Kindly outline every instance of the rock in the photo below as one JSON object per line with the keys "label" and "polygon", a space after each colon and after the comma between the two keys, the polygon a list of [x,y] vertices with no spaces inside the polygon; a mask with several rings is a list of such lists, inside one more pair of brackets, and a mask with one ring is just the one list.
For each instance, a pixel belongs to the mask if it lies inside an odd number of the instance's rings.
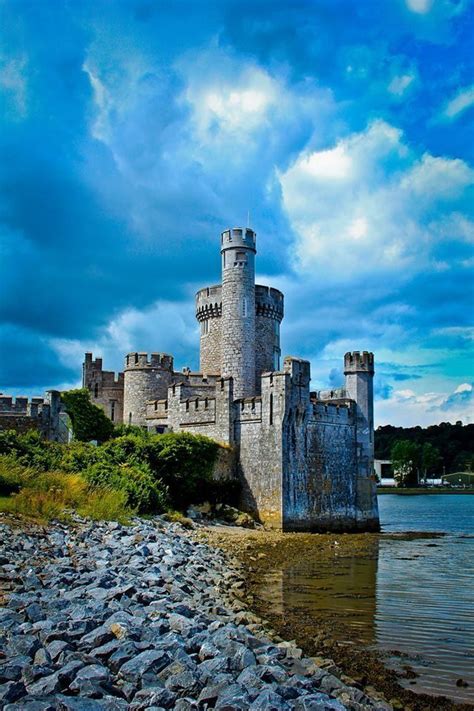
{"label": "rock", "polygon": [[13,681],[9,681],[5,683],[0,685],[0,703],[2,705],[17,701],[20,698],[25,695],[25,685],[21,682]]}
{"label": "rock", "polygon": [[150,671],[157,673],[170,663],[170,657],[164,651],[148,650],[131,658],[120,667],[119,673],[122,678],[131,682],[136,682],[146,673]]}
{"label": "rock", "polygon": [[83,666],[78,672],[69,687],[72,691],[77,692],[82,696],[86,696],[95,691],[101,684],[108,683],[111,678],[109,670],[103,666],[98,664]]}

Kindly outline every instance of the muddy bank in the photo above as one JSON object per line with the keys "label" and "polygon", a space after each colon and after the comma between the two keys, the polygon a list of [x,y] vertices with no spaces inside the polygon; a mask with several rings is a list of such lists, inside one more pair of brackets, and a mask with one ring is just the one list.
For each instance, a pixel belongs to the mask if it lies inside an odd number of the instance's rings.
{"label": "muddy bank", "polygon": [[[446,697],[417,693],[401,687],[400,682],[408,686],[417,675],[408,664],[401,663],[403,670],[392,671],[385,665],[390,663],[389,655],[369,647],[363,624],[359,629],[355,628],[344,609],[334,610],[322,605],[318,613],[312,604],[310,612],[302,606],[278,605],[261,587],[270,581],[273,573],[307,558],[322,568],[331,569],[334,576],[341,575],[340,569],[348,559],[361,559],[361,564],[369,565],[372,558],[376,564],[380,539],[414,541],[425,538],[436,539],[426,545],[435,547],[437,535],[420,533],[380,535],[374,534],[338,535],[283,534],[275,532],[245,530],[223,527],[211,527],[197,534],[208,543],[223,549],[240,563],[246,581],[241,597],[252,611],[269,622],[270,626],[284,639],[294,640],[309,656],[331,658],[339,668],[361,688],[370,693],[375,688],[396,708],[417,711],[468,711],[474,708],[470,703],[455,703]],[[328,594],[321,587],[321,597]],[[395,649],[390,657],[397,656]]]}

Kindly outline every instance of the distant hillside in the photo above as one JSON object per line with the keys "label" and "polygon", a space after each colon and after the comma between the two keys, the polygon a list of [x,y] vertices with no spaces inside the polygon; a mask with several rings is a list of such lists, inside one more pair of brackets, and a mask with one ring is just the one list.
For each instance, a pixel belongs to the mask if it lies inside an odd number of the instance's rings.
{"label": "distant hillside", "polygon": [[419,426],[410,428],[395,427],[390,425],[377,428],[375,432],[375,458],[380,459],[389,459],[393,443],[398,440],[407,440],[414,441],[419,444],[430,443],[439,450],[441,457],[440,465],[437,469],[441,475],[445,466],[445,473],[470,470],[474,470],[474,424],[465,425],[459,424],[441,423],[441,424],[423,428]]}

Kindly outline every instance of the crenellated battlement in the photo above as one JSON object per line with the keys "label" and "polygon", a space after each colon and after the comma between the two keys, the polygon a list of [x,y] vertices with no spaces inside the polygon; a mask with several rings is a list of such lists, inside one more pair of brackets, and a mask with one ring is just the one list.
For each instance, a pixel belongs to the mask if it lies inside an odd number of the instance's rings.
{"label": "crenellated battlement", "polygon": [[344,357],[344,374],[356,372],[363,372],[374,373],[374,355],[372,352],[364,351],[356,351],[352,352],[347,352]]}
{"label": "crenellated battlement", "polygon": [[236,227],[223,231],[221,234],[221,252],[230,249],[234,249],[238,247],[246,248],[256,252],[256,233],[250,228],[244,228]]}
{"label": "crenellated battlement", "polygon": [[145,352],[134,352],[126,355],[124,369],[125,371],[142,369],[160,369],[172,372],[173,370],[173,356],[165,353],[160,353],[156,352],[149,354]]}
{"label": "crenellated battlement", "polygon": [[235,418],[237,422],[261,422],[262,418],[262,397],[253,397],[251,398],[243,398],[239,399],[234,402],[235,412]]}
{"label": "crenellated battlement", "polygon": [[[257,316],[264,316],[275,319],[281,322],[284,316],[284,296],[282,292],[275,288],[264,285],[255,285],[255,308]],[[196,293],[196,319],[201,322],[208,319],[215,318],[220,318],[222,315],[222,289],[221,285],[214,285],[214,286],[203,288]]]}
{"label": "crenellated battlement", "polygon": [[36,397],[30,398],[21,396],[11,397],[13,396],[0,395],[0,415],[13,415],[36,416],[45,408],[49,408],[50,404],[46,402],[44,398]]}
{"label": "crenellated battlement", "polygon": [[313,401],[322,401],[343,400],[348,399],[347,391],[344,387],[327,390],[323,390],[312,392],[310,395],[310,399]]}
{"label": "crenellated battlement", "polygon": [[355,411],[354,404],[348,400],[346,403],[314,402],[311,405],[311,415],[312,419],[324,424],[349,425],[353,426],[355,423]]}

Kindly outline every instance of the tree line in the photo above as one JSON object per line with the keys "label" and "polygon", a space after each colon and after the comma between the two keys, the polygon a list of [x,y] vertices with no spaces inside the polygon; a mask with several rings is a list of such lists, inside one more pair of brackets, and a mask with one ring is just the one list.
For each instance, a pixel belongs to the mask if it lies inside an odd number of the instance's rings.
{"label": "tree line", "polygon": [[375,458],[391,460],[401,472],[400,476],[404,479],[407,485],[415,484],[427,476],[440,476],[454,472],[474,471],[474,424],[464,425],[460,421],[454,424],[444,423],[423,428],[419,426],[410,428],[395,427],[390,425],[377,428],[375,432]]}

